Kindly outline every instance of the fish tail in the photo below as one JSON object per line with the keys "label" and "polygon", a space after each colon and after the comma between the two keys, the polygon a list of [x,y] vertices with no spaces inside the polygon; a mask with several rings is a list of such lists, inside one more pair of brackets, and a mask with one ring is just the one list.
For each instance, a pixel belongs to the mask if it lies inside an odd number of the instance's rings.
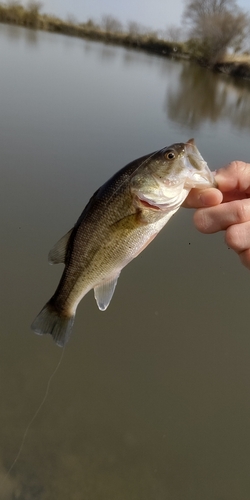
{"label": "fish tail", "polygon": [[36,334],[40,335],[47,334],[51,334],[56,344],[62,347],[65,345],[68,340],[71,333],[74,321],[75,315],[69,316],[64,315],[59,311],[49,302],[48,302],[41,311],[32,323],[31,328]]}

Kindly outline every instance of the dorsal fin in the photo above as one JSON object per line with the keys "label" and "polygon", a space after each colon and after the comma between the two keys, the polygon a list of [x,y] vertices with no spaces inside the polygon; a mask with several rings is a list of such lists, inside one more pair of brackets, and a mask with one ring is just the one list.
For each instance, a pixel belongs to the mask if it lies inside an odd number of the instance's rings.
{"label": "dorsal fin", "polygon": [[69,239],[73,229],[71,229],[68,233],[63,236],[53,247],[50,251],[48,256],[49,264],[65,263],[66,252]]}
{"label": "dorsal fin", "polygon": [[114,293],[117,282],[119,275],[119,273],[116,277],[106,281],[100,285],[95,287],[94,290],[94,295],[99,309],[103,311],[105,311],[107,308],[111,300]]}

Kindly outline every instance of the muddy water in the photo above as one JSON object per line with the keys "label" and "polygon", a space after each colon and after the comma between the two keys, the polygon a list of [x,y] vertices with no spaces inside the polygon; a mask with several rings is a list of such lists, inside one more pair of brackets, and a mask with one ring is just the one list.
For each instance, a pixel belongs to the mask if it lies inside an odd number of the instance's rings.
{"label": "muddy water", "polygon": [[196,232],[192,223],[192,211],[181,209],[147,250],[123,270],[111,305],[105,313],[98,311],[91,292],[79,306],[73,335],[65,350],[61,365],[51,382],[47,399],[30,428],[19,458],[7,478],[6,473],[16,456],[25,430],[44,397],[48,381],[63,353],[48,337],[38,337],[30,332],[29,324],[54,290],[61,272],[61,267],[47,265],[47,252],[74,223],[93,192],[118,169],[135,158],[172,143],[195,137],[198,147],[213,170],[233,159],[249,160],[250,106],[250,83],[239,83],[188,64],[67,37],[0,25],[0,127],[1,183],[0,211],[1,227],[0,419],[0,499],[71,500],[248,500],[250,493],[249,459],[250,449],[250,345],[249,322],[250,275],[223,242],[223,235],[204,236]]}

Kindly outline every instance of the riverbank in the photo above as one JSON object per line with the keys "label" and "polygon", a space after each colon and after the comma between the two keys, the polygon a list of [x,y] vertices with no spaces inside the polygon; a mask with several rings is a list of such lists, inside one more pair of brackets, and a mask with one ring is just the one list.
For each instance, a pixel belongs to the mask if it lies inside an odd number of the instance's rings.
{"label": "riverbank", "polygon": [[[73,21],[65,21],[54,16],[40,13],[40,4],[32,1],[27,7],[23,7],[21,4],[15,3],[7,5],[0,3],[0,23],[4,23],[21,26],[32,29],[36,29],[78,37],[95,41],[100,41],[107,44],[121,45],[133,49],[137,49],[167,57],[189,59],[201,64],[201,61],[195,57],[185,43],[179,43],[166,40],[158,37],[156,33],[151,32],[142,34],[137,32],[126,32],[122,30],[105,30],[90,20],[85,23],[77,23]],[[213,70],[224,73],[234,77],[250,79],[250,56],[243,56],[234,57],[236,56],[226,58],[210,67]]]}
{"label": "riverbank", "polygon": [[184,44],[176,43],[161,39],[154,33],[141,34],[137,33],[129,33],[122,31],[108,31],[103,29],[91,21],[79,24],[71,21],[65,21],[54,16],[39,13],[39,8],[34,2],[34,7],[28,7],[26,8],[19,4],[8,6],[0,3],[0,22],[35,29],[58,33],[112,44],[121,45],[132,48],[141,49],[153,53],[165,56],[169,56],[173,55],[177,57],[183,56],[188,57]]}
{"label": "riverbank", "polygon": [[242,78],[250,80],[250,55],[240,54],[242,55],[229,55],[225,56],[223,60],[217,63],[214,67],[215,70],[229,75],[235,77]]}

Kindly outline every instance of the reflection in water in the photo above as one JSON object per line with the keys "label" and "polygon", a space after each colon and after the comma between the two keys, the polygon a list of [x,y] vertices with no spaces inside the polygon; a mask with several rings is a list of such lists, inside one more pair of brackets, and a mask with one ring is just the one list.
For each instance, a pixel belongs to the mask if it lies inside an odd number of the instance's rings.
{"label": "reflection in water", "polygon": [[106,62],[115,58],[116,56],[115,47],[110,46],[106,45],[103,45],[100,55],[101,59],[105,60]]}
{"label": "reflection in water", "polygon": [[36,44],[38,41],[38,34],[37,30],[33,29],[29,29],[25,30],[25,38],[27,43],[31,45]]}
{"label": "reflection in water", "polygon": [[18,26],[6,24],[7,25],[0,25],[0,30],[2,35],[3,34],[7,37],[9,41],[16,42],[20,40],[20,41],[24,39],[30,45],[32,45],[37,44],[39,35],[38,31],[34,29],[23,29]]}
{"label": "reflection in water", "polygon": [[[128,65],[133,65],[138,66],[138,57],[142,63],[145,62],[148,68],[155,64],[157,60],[157,70],[159,69],[158,67],[158,63],[157,59],[155,59],[147,54],[147,53],[140,50],[130,49],[128,49],[123,52],[123,56],[122,60],[124,64],[125,65],[130,66]],[[162,58],[161,60],[165,62]]]}
{"label": "reflection in water", "polygon": [[237,128],[250,127],[250,82],[244,81],[235,81],[223,75],[215,74],[210,71],[195,65],[185,64],[184,62],[178,83],[172,88],[168,89],[165,105],[165,110],[172,120],[184,123],[192,128],[196,128],[203,122],[207,120],[214,123],[219,119],[232,119]]}
{"label": "reflection in water", "polygon": [[111,62],[117,55],[117,50],[115,46],[113,45],[103,44],[99,42],[93,41],[84,40],[80,40],[83,44],[83,50],[86,55],[88,54],[99,59],[104,61],[105,63],[109,61]]}
{"label": "reflection in water", "polygon": [[6,500],[10,500],[13,498],[18,498],[17,494],[21,491],[19,487],[18,482],[13,476],[6,476],[6,471],[1,462],[0,460],[0,498],[4,498]]}
{"label": "reflection in water", "polygon": [[10,41],[13,40],[17,40],[23,36],[22,32],[18,26],[10,25],[6,24],[8,25],[1,26],[2,31],[4,28],[4,31]]}

